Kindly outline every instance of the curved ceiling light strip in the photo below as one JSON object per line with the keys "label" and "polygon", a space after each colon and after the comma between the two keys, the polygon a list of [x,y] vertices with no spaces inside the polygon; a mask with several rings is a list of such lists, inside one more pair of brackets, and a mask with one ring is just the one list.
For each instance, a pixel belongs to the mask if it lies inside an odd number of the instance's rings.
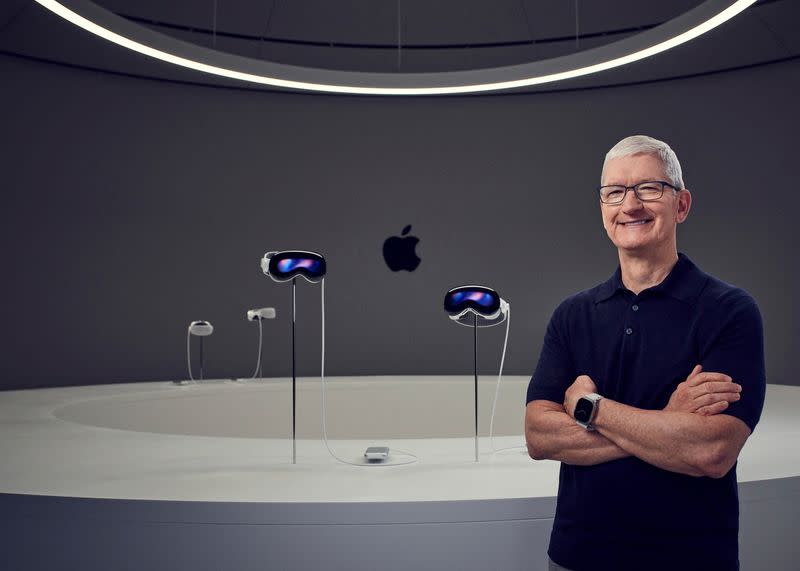
{"label": "curved ceiling light strip", "polygon": [[128,49],[179,66],[227,78],[288,89],[364,95],[422,95],[457,94],[506,90],[549,83],[591,74],[628,64],[660,53],[696,38],[732,18],[753,4],[757,0],[707,0],[695,8],[657,27],[616,42],[566,56],[517,65],[476,70],[433,73],[372,73],[329,70],[280,64],[212,50],[162,34],[118,16],[88,0],[35,0],[40,4],[78,27]]}

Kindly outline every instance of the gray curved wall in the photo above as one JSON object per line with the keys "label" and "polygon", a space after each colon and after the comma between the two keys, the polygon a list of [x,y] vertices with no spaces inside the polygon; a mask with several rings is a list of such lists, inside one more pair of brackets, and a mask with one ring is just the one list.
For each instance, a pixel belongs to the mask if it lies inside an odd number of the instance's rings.
{"label": "gray curved wall", "polygon": [[[200,571],[224,569],[251,570],[272,569],[295,570],[318,569],[373,570],[379,560],[381,570],[432,569],[462,569],[467,571],[488,569],[543,571],[547,566],[547,549],[555,504],[554,498],[528,498],[455,502],[267,503],[160,501],[73,498],[0,494],[0,531],[7,540],[3,560],[14,569],[50,569],[63,567],[89,570],[190,569]],[[797,496],[798,477],[739,483],[741,508],[740,561],[742,571],[796,569],[798,551],[793,533],[799,520],[795,502],[786,500]]]}
{"label": "gray curved wall", "polygon": [[[207,376],[236,377],[251,374],[257,345],[256,326],[243,320],[247,308],[274,304],[280,319],[265,323],[265,377],[290,374],[290,288],[261,276],[258,259],[268,249],[319,249],[328,257],[328,374],[438,374],[470,372],[471,331],[451,325],[440,308],[446,289],[468,281],[492,285],[513,305],[513,320],[506,371],[525,375],[533,371],[548,317],[561,298],[604,280],[616,268],[616,253],[603,231],[594,192],[605,151],[624,135],[643,132],[667,140],[678,153],[695,200],[690,218],[679,230],[679,247],[704,269],[753,293],[765,319],[768,382],[797,384],[789,360],[800,339],[794,293],[798,288],[796,139],[800,60],[669,82],[579,91],[486,97],[406,99],[345,97],[266,93],[159,82],[91,72],[0,56],[3,176],[0,224],[3,263],[0,389],[185,378],[185,329],[191,319],[212,320],[217,331],[207,342]],[[298,373],[311,376],[319,370],[319,287],[298,285]],[[381,258],[381,243],[411,223],[422,262],[416,272],[391,273]],[[502,330],[480,332],[480,369],[488,375],[498,367]]]}

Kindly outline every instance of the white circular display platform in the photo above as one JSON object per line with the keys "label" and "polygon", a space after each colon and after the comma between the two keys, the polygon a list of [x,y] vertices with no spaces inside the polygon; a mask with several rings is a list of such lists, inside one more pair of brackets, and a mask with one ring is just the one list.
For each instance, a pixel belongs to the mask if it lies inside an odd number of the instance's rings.
{"label": "white circular display platform", "polygon": [[[333,377],[328,380],[328,431],[331,448],[342,458],[359,462],[366,446],[381,445],[414,453],[420,460],[404,466],[350,466],[335,461],[322,443],[320,379],[298,378],[297,464],[291,464],[291,379],[220,380],[181,384],[165,382],[0,392],[0,506],[3,536],[9,540],[11,559],[30,569],[78,566],[83,569],[135,568],[252,569],[349,569],[462,568],[543,569],[558,485],[558,462],[530,460],[523,448],[494,452],[487,434],[495,377],[483,376],[480,382],[480,462],[474,462],[473,377]],[[779,539],[789,525],[797,526],[800,501],[800,423],[794,413],[800,404],[800,387],[769,385],[762,420],[740,455],[738,467],[742,514],[742,570],[751,558],[763,562],[764,552],[785,562],[798,555],[793,541]],[[523,445],[524,400],[529,377],[509,376],[503,379],[496,415],[494,448]],[[405,559],[376,565],[368,550],[413,551]],[[317,546],[313,552],[303,547],[308,541]]]}

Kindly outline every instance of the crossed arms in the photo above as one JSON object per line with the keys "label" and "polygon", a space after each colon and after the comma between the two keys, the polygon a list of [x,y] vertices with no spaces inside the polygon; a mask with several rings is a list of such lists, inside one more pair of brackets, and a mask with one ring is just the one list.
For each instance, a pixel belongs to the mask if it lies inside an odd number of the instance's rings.
{"label": "crossed arms", "polygon": [[662,410],[643,410],[604,398],[599,402],[597,415],[593,421],[596,431],[590,432],[576,424],[572,415],[578,398],[597,390],[591,377],[580,375],[566,391],[563,404],[545,400],[533,400],[526,406],[525,429],[528,452],[533,459],[550,459],[576,465],[594,465],[630,456],[634,456],[659,468],[688,475],[721,478],[731,469],[751,431],[743,421],[732,416],[719,414],[740,398],[742,387],[722,373],[706,372],[698,364],[686,380],[675,389],[667,406]]}

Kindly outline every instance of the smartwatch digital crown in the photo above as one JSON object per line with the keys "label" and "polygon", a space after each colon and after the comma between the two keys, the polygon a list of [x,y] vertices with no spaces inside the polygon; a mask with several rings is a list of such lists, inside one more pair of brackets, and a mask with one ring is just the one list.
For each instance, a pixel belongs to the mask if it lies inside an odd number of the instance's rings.
{"label": "smartwatch digital crown", "polygon": [[589,431],[596,430],[592,423],[596,416],[597,412],[597,404],[603,397],[595,392],[582,396],[577,402],[574,412],[574,417],[577,424]]}

